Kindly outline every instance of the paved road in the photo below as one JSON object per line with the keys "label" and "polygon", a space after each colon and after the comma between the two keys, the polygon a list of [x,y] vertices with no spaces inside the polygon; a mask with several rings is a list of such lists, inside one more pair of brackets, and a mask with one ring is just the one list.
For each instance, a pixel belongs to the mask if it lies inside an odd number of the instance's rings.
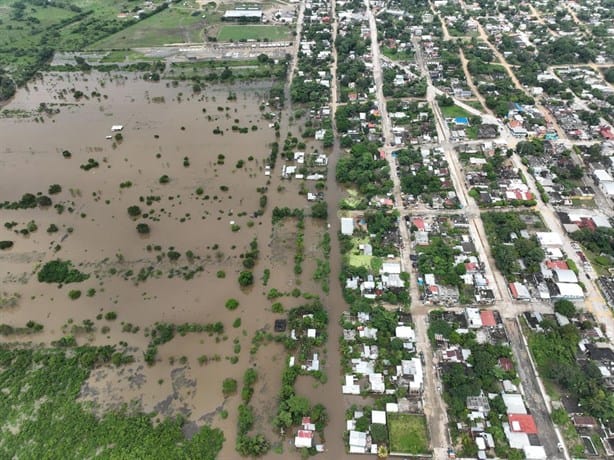
{"label": "paved road", "polygon": [[564,455],[558,450],[558,438],[553,424],[537,378],[531,363],[531,359],[523,340],[521,331],[517,321],[514,319],[507,319],[504,323],[506,332],[512,349],[516,359],[518,375],[520,377],[524,399],[526,404],[534,418],[538,429],[538,435],[542,445],[546,452],[548,459],[565,459]]}

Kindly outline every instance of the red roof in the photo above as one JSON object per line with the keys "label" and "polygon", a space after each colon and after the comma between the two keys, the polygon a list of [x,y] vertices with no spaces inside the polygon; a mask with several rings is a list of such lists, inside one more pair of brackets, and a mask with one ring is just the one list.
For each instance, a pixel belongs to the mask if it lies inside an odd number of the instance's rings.
{"label": "red roof", "polygon": [[508,419],[510,426],[512,432],[518,432],[528,434],[537,434],[537,429],[535,421],[532,415],[526,414],[509,414]]}
{"label": "red roof", "polygon": [[569,269],[568,265],[566,261],[560,260],[550,260],[546,261],[546,267],[549,269],[560,269],[564,270]]}
{"label": "red roof", "polygon": [[309,417],[303,417],[302,419],[302,423],[301,423],[302,425],[311,424],[311,418]]}
{"label": "red roof", "polygon": [[498,361],[499,366],[506,372],[513,371],[514,367],[513,363],[509,358],[505,357],[501,357]]}
{"label": "red roof", "polygon": [[509,288],[514,299],[517,299],[518,297],[518,292],[514,283],[509,283]]}
{"label": "red roof", "polygon": [[298,430],[297,435],[297,437],[302,438],[313,438],[313,433],[312,431],[304,430]]}
{"label": "red roof", "polygon": [[433,286],[429,286],[429,289],[431,293],[438,293],[439,291],[439,290],[438,286],[432,285]]}
{"label": "red roof", "polygon": [[493,311],[488,310],[484,310],[480,312],[481,321],[483,326],[488,327],[492,327],[496,326],[496,322]]}
{"label": "red roof", "polygon": [[414,218],[412,222],[420,231],[424,231],[425,227],[425,224],[424,219],[420,218]]}
{"label": "red roof", "polygon": [[604,126],[600,128],[600,134],[606,139],[614,139],[614,134],[609,126],[608,127]]}

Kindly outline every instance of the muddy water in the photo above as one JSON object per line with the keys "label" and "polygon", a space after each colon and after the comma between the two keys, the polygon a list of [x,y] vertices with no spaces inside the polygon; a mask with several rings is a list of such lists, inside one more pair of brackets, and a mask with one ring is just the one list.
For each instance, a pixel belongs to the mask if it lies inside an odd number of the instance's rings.
{"label": "muddy water", "polygon": [[[250,217],[258,207],[258,188],[268,184],[262,168],[275,134],[258,109],[268,88],[266,83],[235,89],[237,101],[228,101],[228,88],[209,88],[200,95],[192,95],[191,88],[148,82],[129,76],[51,74],[19,93],[6,110],[34,111],[43,102],[61,111],[41,122],[32,117],[0,119],[1,200],[16,201],[25,193],[46,193],[50,184],[60,184],[63,192],[51,198],[67,208],[61,215],[53,209],[0,210],[1,222],[18,222],[13,231],[0,226],[0,239],[15,241],[13,249],[0,253],[0,277],[3,291],[22,295],[18,306],[0,311],[0,322],[22,327],[31,318],[45,325],[43,332],[32,336],[2,337],[1,341],[28,341],[49,343],[70,332],[73,325],[88,319],[95,322],[95,332],[75,334],[79,344],[117,344],[124,340],[134,352],[136,363],[118,370],[104,369],[93,373],[83,392],[84,399],[96,401],[102,408],[134,400],[145,410],[167,415],[182,411],[194,425],[210,421],[224,429],[227,440],[221,458],[234,458],[237,396],[223,400],[220,382],[228,376],[240,380],[246,366],[256,366],[261,375],[253,402],[260,420],[267,423],[274,414],[284,353],[277,345],[263,346],[254,357],[249,353],[252,338],[257,329],[271,328],[274,317],[264,293],[272,286],[282,290],[299,284],[292,271],[293,245],[290,228],[286,261],[272,259],[270,211],[260,218]],[[158,363],[151,368],[142,362],[142,352],[150,341],[144,332],[155,322],[224,322],[226,339],[217,342],[206,334],[187,334],[159,347]],[[34,273],[40,264],[57,257],[70,261],[92,277],[83,283],[61,287],[39,283]],[[240,255],[255,236],[259,243],[260,259],[254,270],[255,285],[248,291],[239,290],[236,279],[241,269]],[[274,205],[306,208],[306,200],[297,194],[298,184],[283,182],[286,192],[276,193],[281,181],[275,172],[268,189],[269,211]],[[308,292],[318,292],[311,278],[314,261],[306,261],[299,288]],[[307,251],[313,247],[323,228],[309,224],[305,233]],[[104,96],[76,101],[69,91],[62,100],[57,95],[74,88],[89,96],[94,90]],[[160,273],[142,282],[135,282],[135,274],[147,266]],[[124,124],[121,142],[106,139],[113,124]],[[177,263],[156,257],[172,248],[182,253]],[[137,204],[148,217],[132,220],[125,209]],[[34,220],[39,229],[25,237],[14,232]],[[145,237],[136,233],[136,222],[148,222],[152,232]],[[238,364],[230,364],[235,337],[241,345]],[[191,272],[196,266],[203,269],[187,281],[181,275],[169,276],[174,271]],[[116,321],[96,320],[98,313],[117,311]],[[223,306],[229,297],[239,300],[239,309],[230,312]],[[79,167],[92,157],[100,167],[85,171]],[[78,300],[68,300],[68,290],[79,289],[84,293]],[[260,281],[264,268],[272,269],[267,288]],[[198,357],[219,355],[220,360],[201,365]],[[231,132],[234,125],[250,128],[247,135]],[[161,197],[149,205],[138,199],[147,196]],[[136,333],[124,332],[127,323],[141,329]],[[51,223],[60,228],[56,234],[45,232]],[[223,408],[231,414],[225,421],[218,415]],[[240,328],[231,327],[236,317],[243,319]],[[161,175],[169,175],[169,184],[159,184]],[[196,260],[188,262],[185,252],[192,251]],[[231,220],[241,227],[237,232],[231,231]],[[96,289],[92,298],[84,295],[89,288]],[[70,160],[62,157],[64,149],[72,153]],[[215,274],[222,269],[227,276],[221,280]],[[270,425],[263,425],[264,434],[271,435]],[[217,126],[225,135],[212,134]],[[218,164],[218,155],[224,155],[223,164]],[[119,188],[129,180],[132,187]]]}

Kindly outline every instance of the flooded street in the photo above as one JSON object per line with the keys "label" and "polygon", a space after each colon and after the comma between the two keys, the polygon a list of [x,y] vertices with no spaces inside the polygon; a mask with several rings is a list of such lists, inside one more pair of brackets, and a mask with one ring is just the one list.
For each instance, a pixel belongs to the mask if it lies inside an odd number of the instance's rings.
{"label": "flooded street", "polygon": [[[280,378],[286,355],[279,344],[263,345],[252,355],[252,339],[257,330],[271,332],[274,318],[266,292],[272,287],[288,291],[297,286],[304,292],[321,293],[311,278],[315,265],[310,253],[315,251],[325,225],[306,221],[304,274],[297,278],[292,271],[295,226],[284,225],[285,238],[272,242],[271,207],[307,208],[305,197],[298,194],[298,183],[281,181],[278,171],[266,178],[263,165],[276,135],[260,106],[266,98],[269,83],[221,88],[210,87],[195,95],[189,85],[147,82],[130,74],[92,75],[55,74],[33,82],[6,107],[10,115],[0,119],[0,160],[5,173],[0,188],[1,201],[18,202],[25,193],[50,195],[53,206],[2,210],[1,239],[15,242],[13,248],[0,252],[0,275],[5,295],[19,294],[19,305],[1,310],[1,322],[19,328],[32,319],[45,326],[36,334],[3,336],[1,340],[49,344],[70,333],[80,345],[123,345],[136,359],[132,365],[94,370],[82,392],[82,399],[98,403],[98,410],[136,401],[143,411],[156,411],[160,417],[182,413],[188,418],[187,432],[206,421],[223,429],[227,440],[220,458],[233,458],[238,397],[223,398],[222,381],[229,376],[240,382],[247,365],[256,367],[260,375],[252,400],[264,434],[274,439],[270,419],[275,415]],[[223,322],[224,334],[188,333],[158,347],[156,365],[148,366],[143,359],[154,323],[217,323]],[[61,286],[38,282],[36,272],[41,265],[56,258],[71,261],[76,268],[91,276],[85,282]],[[240,289],[236,279],[243,268],[241,256],[255,237],[259,252],[251,288]],[[269,178],[267,207],[262,217],[254,216],[259,207],[259,188],[266,187]],[[283,298],[285,309],[299,305],[302,299]],[[136,230],[137,223],[148,223],[150,233],[142,236]],[[224,305],[229,298],[237,299],[239,307],[231,312]],[[131,219],[126,209],[137,205],[142,215]],[[69,299],[70,290],[83,291],[78,300]],[[51,184],[60,185],[61,193],[48,194]],[[111,125],[124,125],[117,140]],[[37,113],[41,103],[56,114]],[[266,287],[262,281],[265,269],[272,270]],[[332,249],[332,263],[338,265],[338,250]],[[338,288],[335,274],[331,278],[331,293]],[[38,229],[22,233],[32,221]],[[331,313],[332,327],[336,327],[338,315]],[[116,312],[116,319],[104,319],[108,312]],[[329,341],[336,357],[336,338]],[[72,89],[86,95],[76,100]],[[86,320],[93,322],[91,328],[82,327]],[[224,410],[231,414],[224,420],[220,415]],[[180,253],[175,261],[168,254]],[[58,231],[47,232],[53,224]]]}

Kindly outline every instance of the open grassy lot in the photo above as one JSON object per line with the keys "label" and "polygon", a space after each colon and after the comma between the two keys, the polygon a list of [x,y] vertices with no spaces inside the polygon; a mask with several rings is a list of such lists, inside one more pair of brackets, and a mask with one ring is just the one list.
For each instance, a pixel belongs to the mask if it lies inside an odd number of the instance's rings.
{"label": "open grassy lot", "polygon": [[224,25],[221,28],[217,37],[218,41],[225,42],[230,41],[253,40],[265,40],[274,41],[285,40],[290,37],[289,28],[282,26],[250,25]]}
{"label": "open grassy lot", "polygon": [[443,116],[447,118],[468,117],[472,115],[464,109],[456,105],[451,106],[440,106]]}
{"label": "open grassy lot", "polygon": [[409,414],[388,414],[388,423],[390,443],[390,452],[409,454],[424,454],[429,452],[429,444],[426,420],[423,415]]}
{"label": "open grassy lot", "polygon": [[89,49],[122,49],[136,47],[158,46],[172,43],[195,42],[203,42],[203,36],[202,32],[207,21],[199,14],[195,15],[192,9],[181,9],[173,7],[139,22],[125,29],[92,44]]}

